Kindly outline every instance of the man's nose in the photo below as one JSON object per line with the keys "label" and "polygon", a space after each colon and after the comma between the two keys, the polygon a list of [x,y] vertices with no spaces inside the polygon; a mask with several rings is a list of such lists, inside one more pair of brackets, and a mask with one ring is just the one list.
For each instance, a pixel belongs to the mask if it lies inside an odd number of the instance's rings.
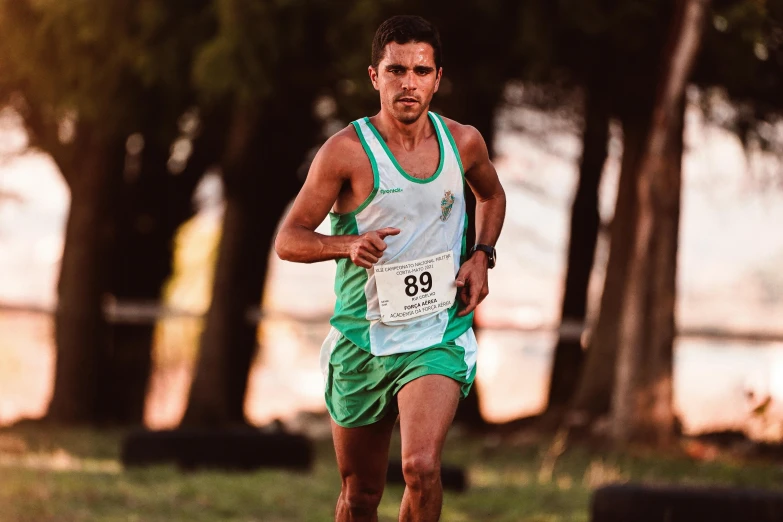
{"label": "man's nose", "polygon": [[415,90],[417,87],[417,81],[418,79],[413,71],[410,71],[404,75],[402,84],[402,88],[406,90]]}

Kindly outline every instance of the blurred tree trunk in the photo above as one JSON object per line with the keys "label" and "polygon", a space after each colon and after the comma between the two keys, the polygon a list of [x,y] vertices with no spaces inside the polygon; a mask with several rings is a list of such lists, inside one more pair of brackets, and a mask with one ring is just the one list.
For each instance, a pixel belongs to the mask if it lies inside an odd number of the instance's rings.
{"label": "blurred tree trunk", "polygon": [[[610,108],[603,89],[596,85],[587,92],[585,110],[585,125],[583,135],[583,148],[578,186],[572,207],[566,281],[561,311],[561,326],[568,324],[583,324],[586,318],[588,287],[592,270],[600,222],[598,207],[598,191],[607,154]],[[555,351],[546,413],[559,416],[573,397],[584,357],[580,339],[574,339],[561,332]]]}
{"label": "blurred tree trunk", "polygon": [[658,274],[651,281],[651,300],[654,304],[648,318],[649,326],[647,333],[649,355],[643,365],[650,378],[651,386],[645,411],[649,414],[641,420],[644,433],[654,434],[656,441],[669,441],[674,434],[675,421],[673,407],[673,346],[676,333],[675,318],[677,259],[681,200],[683,140],[685,103],[682,97],[673,117],[670,142],[666,150],[667,162],[665,169],[657,179],[656,211],[658,220],[654,237],[651,257],[653,273]]}
{"label": "blurred tree trunk", "polygon": [[58,164],[70,190],[71,200],[67,222],[64,247],[58,284],[58,302],[55,318],[56,357],[53,395],[46,416],[48,420],[66,424],[95,424],[100,421],[98,400],[103,372],[105,368],[108,339],[107,325],[102,308],[108,281],[106,257],[108,240],[113,232],[107,195],[110,181],[110,173],[122,163],[123,151],[113,150],[108,139],[101,138],[95,130],[81,127],[69,162],[60,158]]}
{"label": "blurred tree trunk", "polygon": [[[190,198],[198,177],[183,173],[174,179],[166,169],[167,149],[153,143],[147,145],[138,179],[127,186],[120,175],[125,155],[124,139],[114,139],[112,145],[100,147],[111,152],[85,153],[73,175],[67,175],[72,197],[58,289],[59,303],[56,318],[57,360],[55,374],[55,389],[48,413],[50,419],[65,423],[88,423],[94,425],[138,425],[142,423],[148,380],[150,376],[153,324],[108,324],[103,312],[104,298],[110,294],[117,300],[158,301],[163,283],[170,272],[173,235],[178,225],[192,214]],[[102,160],[110,153],[111,161]]]}
{"label": "blurred tree trunk", "polygon": [[[316,3],[304,9],[302,5],[285,3],[280,5],[278,26],[291,28],[282,31],[284,38],[272,47],[274,51],[258,57],[273,59],[263,74],[266,93],[255,99],[251,94],[258,88],[258,79],[251,76],[250,89],[241,93],[237,90],[230,98],[234,107],[221,161],[226,197],[226,207],[213,286],[212,299],[201,338],[199,355],[185,413],[181,422],[181,426],[218,427],[248,424],[244,413],[248,380],[254,356],[257,350],[258,326],[254,318],[248,317],[248,311],[261,306],[272,242],[280,219],[301,185],[300,168],[321,136],[322,124],[314,115],[314,103],[328,84],[337,81],[336,61],[328,42],[330,24],[325,22],[330,14],[327,4]],[[235,6],[237,17],[258,14],[258,10]],[[233,39],[231,26],[225,29]]]}
{"label": "blurred tree trunk", "polygon": [[[112,195],[114,218],[116,225],[115,241],[113,242],[111,292],[116,302],[128,301],[157,303],[162,285],[169,272],[171,257],[169,246],[171,236],[165,228],[163,209],[169,196],[166,175],[167,150],[151,141],[150,136],[146,136],[146,141],[137,171],[126,166],[123,176],[118,176]],[[110,325],[106,370],[102,373],[101,416],[109,425],[142,425],[145,399],[152,364],[152,337],[155,322],[136,322],[123,320]]]}
{"label": "blurred tree trunk", "polygon": [[[649,295],[645,304],[648,316],[642,320],[643,337],[639,356],[643,360],[636,363],[646,366],[644,372],[654,377],[651,383],[654,387],[643,401],[660,422],[650,423],[642,428],[640,433],[644,437],[651,435],[664,442],[671,434],[673,423],[673,415],[671,411],[672,391],[671,386],[673,355],[672,349],[675,332],[674,316],[675,304],[677,247],[679,234],[680,178],[682,151],[683,113],[681,107],[672,128],[672,143],[667,148],[665,160],[667,164],[660,178],[666,177],[669,194],[663,194],[654,206],[659,213],[649,255],[649,273],[653,275],[648,289]],[[615,343],[611,376],[607,374],[602,377],[603,386],[600,405],[603,409],[598,414],[608,413],[610,406],[619,399],[610,392],[618,385],[617,365],[623,364],[618,358],[620,328],[623,318],[621,309],[617,316],[617,324],[613,332]],[[629,242],[627,252],[630,257],[634,242]],[[623,302],[628,299],[627,292],[622,298]],[[656,425],[663,431],[658,435]],[[634,261],[628,259],[628,267]],[[630,282],[626,281],[626,293]]]}
{"label": "blurred tree trunk", "polygon": [[282,89],[279,97],[259,111],[240,107],[234,115],[233,127],[229,135],[224,170],[227,202],[214,281],[212,300],[200,344],[200,354],[182,425],[217,427],[247,424],[244,409],[248,378],[257,345],[257,324],[248,317],[248,311],[260,305],[264,291],[270,248],[280,218],[300,186],[297,172],[321,129],[311,116],[315,92],[292,92],[293,88],[287,91]]}
{"label": "blurred tree trunk", "polygon": [[[574,394],[571,407],[581,421],[586,423],[599,416],[609,412],[614,381],[617,346],[617,325],[623,305],[623,293],[627,278],[627,268],[635,233],[633,225],[637,202],[637,196],[635,191],[637,166],[645,139],[648,119],[643,108],[639,112],[627,113],[621,116],[623,131],[623,154],[619,184],[614,215],[610,227],[610,249],[597,323],[591,336]],[[640,107],[649,107],[649,104],[640,103]]]}
{"label": "blurred tree trunk", "polygon": [[248,320],[248,311],[259,304],[262,293],[267,251],[276,217],[263,211],[269,208],[256,196],[257,183],[236,183],[236,190],[229,190],[222,231],[211,302],[200,344],[200,356],[182,425],[217,426],[245,423],[244,400],[250,367],[256,348],[256,325]]}
{"label": "blurred tree trunk", "polygon": [[[164,123],[159,121],[156,111],[150,110],[153,121],[145,133],[145,145],[136,165],[126,164],[124,175],[117,183],[114,196],[116,202],[114,210],[117,227],[113,251],[111,291],[115,299],[155,303],[161,302],[163,285],[171,274],[174,251],[174,237],[178,228],[195,213],[192,200],[194,190],[209,166],[216,163],[224,129],[214,118],[202,125],[203,130],[193,142],[193,151],[183,171],[175,174],[169,171],[169,139],[155,139]],[[108,362],[104,375],[101,414],[106,423],[118,425],[142,425],[148,384],[152,368],[153,340],[156,322],[124,322],[111,325]]]}
{"label": "blurred tree trunk", "polygon": [[[81,2],[77,4],[40,4],[33,2],[2,2],[3,57],[2,104],[14,107],[27,128],[30,146],[52,155],[70,189],[71,199],[58,287],[58,307],[55,318],[56,361],[53,394],[46,417],[57,422],[101,425],[125,417],[127,395],[142,397],[149,365],[134,339],[127,348],[109,339],[115,332],[108,328],[103,310],[105,300],[114,290],[117,240],[126,240],[123,221],[132,218],[123,214],[115,190],[122,175],[128,134],[134,132],[149,112],[163,120],[194,88],[190,79],[192,55],[213,32],[206,12],[211,0],[200,0],[165,6],[145,5],[145,14],[156,13],[152,18],[139,15],[137,2]],[[131,277],[150,268],[143,262],[115,278]],[[158,112],[144,101],[149,94],[168,110]],[[144,247],[137,243],[128,246],[128,254],[143,256]],[[136,398],[133,409],[141,411]]]}
{"label": "blurred tree trunk", "polygon": [[671,385],[672,344],[674,328],[674,284],[676,269],[676,247],[679,210],[680,168],[681,156],[674,155],[681,150],[684,90],[700,43],[708,0],[680,0],[677,5],[663,63],[649,135],[639,167],[638,186],[639,208],[635,225],[637,233],[633,246],[623,309],[620,320],[616,381],[612,404],[612,437],[620,444],[635,440],[664,444],[672,439],[674,422]]}

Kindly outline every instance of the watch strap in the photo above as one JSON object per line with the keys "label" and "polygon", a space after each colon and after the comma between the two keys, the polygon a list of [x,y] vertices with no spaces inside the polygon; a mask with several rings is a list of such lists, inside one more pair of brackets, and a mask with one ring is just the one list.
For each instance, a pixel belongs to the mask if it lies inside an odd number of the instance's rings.
{"label": "watch strap", "polygon": [[490,245],[480,244],[475,244],[471,251],[471,255],[478,250],[482,251],[486,253],[488,257],[488,268],[494,268],[496,261],[496,249]]}

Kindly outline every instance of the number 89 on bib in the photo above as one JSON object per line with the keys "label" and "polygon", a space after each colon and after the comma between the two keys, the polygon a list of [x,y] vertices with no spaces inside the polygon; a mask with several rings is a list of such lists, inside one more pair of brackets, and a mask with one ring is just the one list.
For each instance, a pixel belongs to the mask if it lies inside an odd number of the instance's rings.
{"label": "number 89 on bib", "polygon": [[374,266],[374,271],[382,322],[387,324],[432,314],[451,307],[454,302],[457,290],[454,280],[456,276],[452,251],[416,260]]}

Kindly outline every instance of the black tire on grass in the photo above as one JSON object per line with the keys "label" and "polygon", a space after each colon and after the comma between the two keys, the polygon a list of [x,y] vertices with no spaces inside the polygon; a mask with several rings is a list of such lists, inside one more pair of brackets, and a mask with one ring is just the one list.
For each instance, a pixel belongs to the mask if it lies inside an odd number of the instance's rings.
{"label": "black tire on grass", "polygon": [[267,433],[250,429],[224,430],[190,429],[171,430],[151,431],[141,430],[130,434],[123,441],[121,459],[124,466],[133,467],[168,464],[174,464],[184,470],[213,469],[245,471],[268,467],[307,470],[311,468],[314,456],[313,444],[304,436],[286,433]]}
{"label": "black tire on grass", "polygon": [[593,493],[591,511],[592,515],[591,522],[774,522],[783,522],[783,491],[779,492],[765,490],[715,487],[655,486],[635,484],[606,485]]}

